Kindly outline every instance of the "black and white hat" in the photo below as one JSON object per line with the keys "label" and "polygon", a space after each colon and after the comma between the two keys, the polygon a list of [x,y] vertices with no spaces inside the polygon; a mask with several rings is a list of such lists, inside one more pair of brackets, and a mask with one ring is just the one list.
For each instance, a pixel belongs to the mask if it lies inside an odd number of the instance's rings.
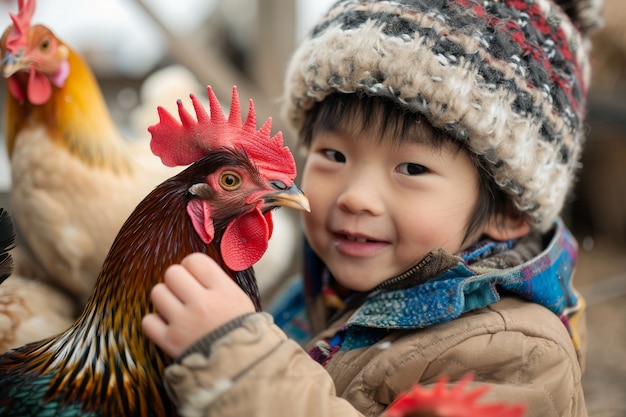
{"label": "black and white hat", "polygon": [[377,1],[370,0],[342,0],[337,2],[317,24],[295,52],[288,68],[283,110],[286,119],[295,130],[301,129],[305,114],[314,104],[334,92],[353,93],[357,92],[390,98],[408,111],[423,114],[432,125],[446,132],[486,161],[494,181],[509,195],[520,210],[528,215],[534,227],[543,230],[548,228],[561,211],[577,170],[584,136],[583,127],[590,70],[588,33],[601,24],[601,3],[596,0],[565,1],[535,0],[418,0]]}

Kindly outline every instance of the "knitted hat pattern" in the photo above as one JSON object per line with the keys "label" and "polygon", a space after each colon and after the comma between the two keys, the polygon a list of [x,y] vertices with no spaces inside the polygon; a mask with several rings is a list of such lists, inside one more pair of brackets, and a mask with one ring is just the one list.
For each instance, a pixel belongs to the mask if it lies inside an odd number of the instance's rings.
{"label": "knitted hat pattern", "polygon": [[601,7],[597,1],[560,1],[560,6],[549,0],[401,0],[394,1],[341,0],[336,3],[311,31],[295,52],[288,67],[283,110],[286,119],[296,131],[302,127],[305,114],[314,104],[334,92],[351,93],[359,92],[391,99],[406,110],[424,115],[431,123],[465,145],[469,151],[484,158],[495,183],[506,192],[521,211],[527,214],[533,226],[541,230],[547,230],[561,211],[578,168],[583,139],[583,125],[590,74],[588,33],[601,23]]}

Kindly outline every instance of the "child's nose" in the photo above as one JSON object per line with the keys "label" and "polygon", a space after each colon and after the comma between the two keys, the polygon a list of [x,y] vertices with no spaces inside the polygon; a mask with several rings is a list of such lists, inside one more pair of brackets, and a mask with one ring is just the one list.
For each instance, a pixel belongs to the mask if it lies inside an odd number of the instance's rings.
{"label": "child's nose", "polygon": [[341,210],[351,213],[357,214],[362,213],[368,213],[375,216],[382,214],[384,211],[383,193],[378,188],[376,182],[366,176],[361,176],[346,183],[344,189],[339,195],[337,200],[337,204]]}

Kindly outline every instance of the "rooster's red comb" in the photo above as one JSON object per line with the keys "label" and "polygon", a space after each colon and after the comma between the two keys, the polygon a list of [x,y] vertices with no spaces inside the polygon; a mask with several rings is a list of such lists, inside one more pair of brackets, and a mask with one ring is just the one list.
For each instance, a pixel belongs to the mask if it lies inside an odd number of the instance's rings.
{"label": "rooster's red comb", "polygon": [[8,13],[13,23],[13,28],[7,38],[7,49],[13,54],[17,54],[20,49],[25,49],[28,39],[28,33],[31,25],[31,21],[35,8],[35,0],[18,0],[18,14]]}
{"label": "rooster's red comb", "polygon": [[472,381],[473,376],[469,373],[450,389],[446,388],[447,378],[441,377],[433,388],[429,389],[416,385],[410,390],[400,395],[389,407],[384,413],[384,417],[413,417],[426,416],[449,417],[522,417],[525,411],[525,405],[509,405],[501,402],[491,403],[479,403],[478,400],[491,388],[487,385],[474,389],[466,390],[467,385]]}
{"label": "rooster's red comb", "polygon": [[281,131],[271,137],[271,118],[269,118],[257,132],[254,104],[251,98],[247,117],[243,125],[241,119],[241,111],[236,85],[232,90],[232,97],[229,116],[227,120],[211,87],[207,86],[210,110],[209,115],[198,98],[191,93],[190,97],[196,114],[196,119],[185,109],[181,100],[177,101],[180,122],[162,107],[158,106],[159,123],[147,128],[152,135],[151,144],[152,152],[161,158],[164,165],[171,166],[182,166],[190,164],[205,156],[210,152],[224,147],[243,148],[248,156],[266,177],[283,181],[287,185],[291,185],[296,177],[295,161],[288,147],[284,146]]}

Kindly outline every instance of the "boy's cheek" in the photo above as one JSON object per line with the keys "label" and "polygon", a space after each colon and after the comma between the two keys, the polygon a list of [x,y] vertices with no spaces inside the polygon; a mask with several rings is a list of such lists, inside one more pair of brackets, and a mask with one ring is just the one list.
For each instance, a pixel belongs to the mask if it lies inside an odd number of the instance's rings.
{"label": "boy's cheek", "polygon": [[319,250],[324,246],[323,242],[327,241],[328,239],[323,217],[318,214],[317,215],[313,214],[313,207],[311,213],[306,213],[302,215],[303,232],[307,240],[315,252],[319,254]]}

